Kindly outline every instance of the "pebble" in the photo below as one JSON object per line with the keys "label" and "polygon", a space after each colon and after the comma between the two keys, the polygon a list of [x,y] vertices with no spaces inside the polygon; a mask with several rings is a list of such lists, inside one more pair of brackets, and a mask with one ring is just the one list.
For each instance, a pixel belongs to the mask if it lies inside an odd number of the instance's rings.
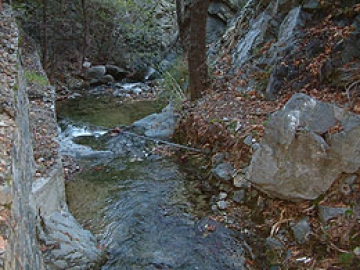
{"label": "pebble", "polygon": [[244,190],[237,190],[233,192],[233,201],[237,202],[238,203],[243,203],[245,200],[245,194],[246,194]]}
{"label": "pebble", "polygon": [[303,218],[295,224],[291,226],[291,228],[294,234],[296,241],[300,244],[302,244],[308,240],[308,236],[311,232],[311,228],[309,222],[309,218]]}
{"label": "pebble", "polygon": [[226,201],[222,200],[220,201],[219,202],[218,200],[217,205],[220,210],[224,210],[227,209],[228,203]]}
{"label": "pebble", "polygon": [[284,247],[283,243],[282,243],[277,239],[273,237],[268,237],[267,239],[266,237],[266,241],[265,243],[268,248],[273,250],[280,249],[280,250],[284,249]]}
{"label": "pebble", "polygon": [[219,196],[219,200],[223,200],[227,198],[228,194],[225,192],[220,192]]}
{"label": "pebble", "polygon": [[323,205],[319,205],[318,207],[319,215],[321,222],[325,224],[327,223],[327,221],[338,216],[345,214],[347,210],[348,211],[352,209],[344,207],[331,207]]}

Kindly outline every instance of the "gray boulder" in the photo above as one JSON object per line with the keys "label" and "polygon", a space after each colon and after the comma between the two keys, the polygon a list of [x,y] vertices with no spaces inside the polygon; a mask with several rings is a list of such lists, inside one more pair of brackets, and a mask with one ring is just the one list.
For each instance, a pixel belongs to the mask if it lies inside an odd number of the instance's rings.
{"label": "gray boulder", "polygon": [[107,74],[101,78],[100,81],[102,84],[106,84],[114,82],[114,80],[113,76],[112,76],[108,74]]}
{"label": "gray boulder", "polygon": [[43,220],[46,230],[39,235],[40,239],[43,243],[44,250],[43,253],[45,262],[50,269],[97,269],[102,262],[103,264],[105,256],[104,251],[98,248],[98,243],[95,237],[88,231],[82,228],[70,213],[64,212],[56,212],[51,216]]}
{"label": "gray boulder", "polygon": [[119,81],[125,79],[128,74],[129,76],[129,73],[125,70],[115,65],[107,65],[105,66],[106,70],[106,74],[108,74],[112,76],[115,80]]}
{"label": "gray boulder", "polygon": [[[360,167],[360,158],[358,154],[360,150],[360,117],[354,114],[330,104],[319,102],[304,94],[295,94],[288,102],[282,110],[273,114],[266,127],[265,134],[259,148],[254,154],[246,176],[254,185],[270,196],[295,201],[302,199],[307,199],[311,200],[326,192],[335,180],[343,173],[355,173]],[[335,133],[327,132],[336,125],[342,126],[342,131]]]}
{"label": "gray boulder", "polygon": [[176,123],[176,113],[175,115],[171,102],[168,106],[163,109],[161,113],[155,113],[133,123],[133,127],[135,131],[142,133],[148,137],[162,139],[169,139],[173,133],[175,129]]}
{"label": "gray boulder", "polygon": [[105,75],[106,71],[106,67],[102,65],[98,65],[90,68],[86,71],[86,78],[91,80],[92,79],[99,79],[103,77]]}

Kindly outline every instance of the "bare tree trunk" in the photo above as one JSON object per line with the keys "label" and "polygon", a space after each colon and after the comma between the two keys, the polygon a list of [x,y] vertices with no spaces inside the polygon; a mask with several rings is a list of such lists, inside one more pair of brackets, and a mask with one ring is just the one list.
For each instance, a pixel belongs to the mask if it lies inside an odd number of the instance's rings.
{"label": "bare tree trunk", "polygon": [[47,65],[47,46],[48,48],[47,31],[48,26],[47,23],[47,0],[42,0],[43,8],[43,16],[42,20],[43,28],[43,43],[42,48],[42,64],[46,69]]}
{"label": "bare tree trunk", "polygon": [[84,63],[86,57],[88,52],[89,42],[89,29],[88,24],[87,11],[86,2],[85,0],[81,0],[82,9],[82,13],[83,31],[83,40],[82,55],[82,59],[81,64]]}
{"label": "bare tree trunk", "polygon": [[2,12],[2,0],[0,0],[0,12]]}
{"label": "bare tree trunk", "polygon": [[209,4],[209,0],[193,0],[192,2],[190,14],[190,35],[189,40],[190,45],[188,53],[189,81],[189,87],[191,100],[195,100],[201,97],[209,85],[208,74],[207,60],[206,49],[206,29],[207,13]]}
{"label": "bare tree trunk", "polygon": [[176,6],[177,20],[179,31],[180,40],[185,53],[186,54],[188,53],[190,46],[190,39],[189,41],[190,33],[190,10],[191,0],[176,0]]}

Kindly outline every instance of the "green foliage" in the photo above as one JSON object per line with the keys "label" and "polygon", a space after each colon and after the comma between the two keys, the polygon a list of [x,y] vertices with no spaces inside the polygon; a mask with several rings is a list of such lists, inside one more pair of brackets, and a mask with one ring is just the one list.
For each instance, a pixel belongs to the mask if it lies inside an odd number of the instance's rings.
{"label": "green foliage", "polygon": [[353,261],[355,257],[355,255],[351,253],[341,253],[338,258],[340,263],[344,265],[350,265]]}
{"label": "green foliage", "polygon": [[[162,49],[162,34],[163,29],[157,18],[161,0],[86,0],[83,6],[80,0],[66,1],[46,0],[46,10],[41,0],[29,1],[14,0],[13,4],[18,14],[18,20],[25,32],[29,35],[41,46],[42,52],[46,52],[48,61],[66,60],[75,63],[85,57],[94,63],[112,63],[121,66],[136,69],[156,63],[161,57]],[[46,22],[43,16],[46,11]],[[46,35],[46,49],[44,48]],[[48,63],[52,65],[57,63]]]}
{"label": "green foliage", "polygon": [[99,51],[99,60],[132,65],[142,63],[148,64],[161,55],[161,28],[156,19],[156,13],[157,7],[160,1],[152,1],[148,0],[140,1],[135,0],[99,1],[93,0],[88,11],[88,21],[93,22],[94,26],[90,28],[90,33],[92,42],[96,47],[95,49]]}
{"label": "green foliage", "polygon": [[24,75],[27,82],[37,84],[43,86],[45,86],[49,84],[49,83],[46,77],[37,73],[37,72],[30,70],[26,70]]}
{"label": "green foliage", "polygon": [[186,99],[186,85],[188,81],[188,68],[187,63],[184,59],[179,57],[176,60],[174,65],[163,74],[164,79],[163,86],[165,95],[170,98],[182,101]]}

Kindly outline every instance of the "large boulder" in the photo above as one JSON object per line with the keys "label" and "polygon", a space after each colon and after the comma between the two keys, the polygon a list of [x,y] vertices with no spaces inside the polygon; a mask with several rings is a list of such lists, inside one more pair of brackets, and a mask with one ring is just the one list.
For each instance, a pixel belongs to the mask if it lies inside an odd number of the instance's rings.
{"label": "large boulder", "polygon": [[296,201],[302,199],[314,199],[326,192],[335,180],[343,173],[354,173],[360,169],[360,116],[354,114],[330,104],[319,102],[304,94],[295,94],[288,102],[282,110],[273,114],[266,127],[265,134],[259,149],[254,154],[247,173],[247,178],[258,188],[273,197]]}
{"label": "large boulder", "polygon": [[86,78],[89,79],[99,79],[105,75],[106,71],[106,67],[102,65],[98,65],[90,68],[86,71]]}

